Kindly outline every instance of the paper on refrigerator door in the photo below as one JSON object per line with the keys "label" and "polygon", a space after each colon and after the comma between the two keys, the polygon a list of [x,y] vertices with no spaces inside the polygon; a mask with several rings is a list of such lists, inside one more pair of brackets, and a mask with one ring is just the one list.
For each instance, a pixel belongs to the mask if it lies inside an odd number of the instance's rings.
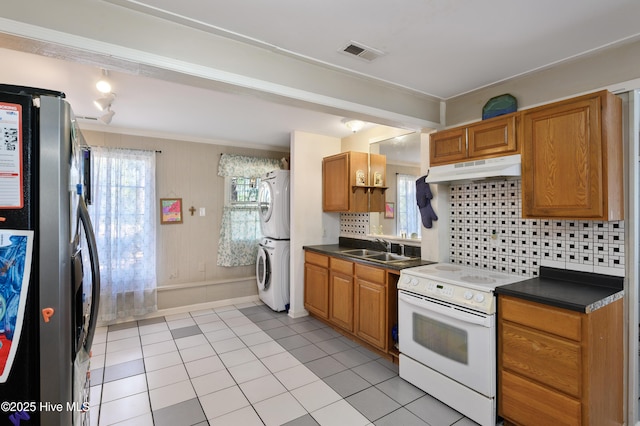
{"label": "paper on refrigerator door", "polygon": [[13,364],[21,335],[25,312],[26,302],[30,278],[33,246],[34,232],[29,230],[0,230],[0,345],[0,383],[6,382]]}
{"label": "paper on refrigerator door", "polygon": [[22,165],[22,150],[23,136],[21,132],[22,126],[22,106],[18,104],[0,102],[0,208],[4,209],[9,208],[23,208],[24,204],[23,192]]}

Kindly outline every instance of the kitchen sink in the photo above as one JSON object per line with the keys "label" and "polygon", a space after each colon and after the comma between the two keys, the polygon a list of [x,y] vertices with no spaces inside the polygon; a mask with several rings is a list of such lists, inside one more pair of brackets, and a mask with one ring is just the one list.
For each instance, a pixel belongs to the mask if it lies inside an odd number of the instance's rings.
{"label": "kitchen sink", "polygon": [[384,252],[376,255],[367,256],[366,258],[372,260],[378,260],[387,262],[396,261],[403,261],[412,259],[411,257],[390,253]]}
{"label": "kitchen sink", "polygon": [[377,250],[363,249],[344,250],[340,253],[345,255],[359,258],[383,263],[405,261],[410,260],[414,260],[415,258]]}
{"label": "kitchen sink", "polygon": [[354,250],[350,250],[342,251],[342,254],[359,257],[365,257],[374,256],[384,254],[386,253],[381,251],[376,250],[364,249],[352,249]]}

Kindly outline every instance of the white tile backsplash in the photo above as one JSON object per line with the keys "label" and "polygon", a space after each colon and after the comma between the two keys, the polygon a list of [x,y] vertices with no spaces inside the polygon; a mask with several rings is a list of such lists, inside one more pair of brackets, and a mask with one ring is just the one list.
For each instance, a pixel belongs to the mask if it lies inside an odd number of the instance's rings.
{"label": "white tile backsplash", "polygon": [[450,227],[450,262],[474,267],[533,277],[537,276],[541,265],[569,269],[624,276],[624,221],[604,222],[600,221],[534,219],[521,219],[522,195],[520,179],[503,180],[461,184],[452,184],[449,189]]}

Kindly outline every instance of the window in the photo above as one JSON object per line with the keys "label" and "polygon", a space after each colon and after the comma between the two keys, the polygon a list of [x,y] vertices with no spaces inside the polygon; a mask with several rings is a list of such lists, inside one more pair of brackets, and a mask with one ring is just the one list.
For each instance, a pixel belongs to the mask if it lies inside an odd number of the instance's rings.
{"label": "window", "polygon": [[109,321],[119,318],[142,315],[156,310],[156,231],[155,152],[99,147],[92,147],[92,204],[89,209],[95,233],[100,265],[101,283],[100,320]]}
{"label": "window", "polygon": [[406,231],[407,237],[415,233],[420,239],[422,229],[419,209],[416,202],[416,176],[401,174],[397,174],[397,203],[396,207],[397,227],[398,234]]}
{"label": "window", "polygon": [[218,175],[225,177],[225,202],[219,239],[217,265],[229,267],[255,264],[256,260],[259,240],[262,236],[258,208],[258,196],[261,176],[272,170],[279,168],[279,161],[265,158],[248,157],[223,154],[220,159]]}

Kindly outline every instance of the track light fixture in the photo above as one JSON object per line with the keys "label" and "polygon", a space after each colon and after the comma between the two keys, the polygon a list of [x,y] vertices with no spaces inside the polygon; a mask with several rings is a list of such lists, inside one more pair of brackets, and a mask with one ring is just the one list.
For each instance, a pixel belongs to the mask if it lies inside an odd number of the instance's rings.
{"label": "track light fixture", "polygon": [[106,69],[102,69],[102,78],[96,83],[96,87],[98,91],[104,94],[106,94],[111,93],[112,87],[110,82],[108,78],[108,72]]}
{"label": "track light fixture", "polygon": [[104,96],[95,100],[94,101],[94,105],[101,111],[103,111],[109,109],[115,99],[115,94],[113,93],[109,93]]}
{"label": "track light fixture", "polygon": [[98,119],[100,121],[105,124],[110,124],[114,115],[115,115],[115,112],[110,109],[110,107],[108,107],[107,112]]}

